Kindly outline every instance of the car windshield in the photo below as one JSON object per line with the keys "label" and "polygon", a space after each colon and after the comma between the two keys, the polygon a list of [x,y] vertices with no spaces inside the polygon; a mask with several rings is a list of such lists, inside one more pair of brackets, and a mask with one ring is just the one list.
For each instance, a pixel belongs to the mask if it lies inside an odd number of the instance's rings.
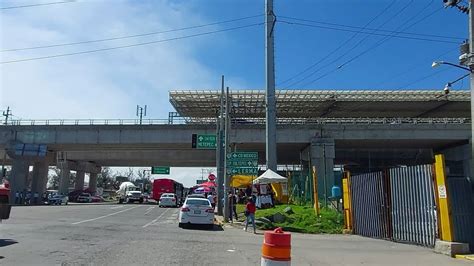
{"label": "car windshield", "polygon": [[202,206],[209,205],[209,201],[207,200],[194,199],[190,199],[186,201],[186,205],[197,205]]}

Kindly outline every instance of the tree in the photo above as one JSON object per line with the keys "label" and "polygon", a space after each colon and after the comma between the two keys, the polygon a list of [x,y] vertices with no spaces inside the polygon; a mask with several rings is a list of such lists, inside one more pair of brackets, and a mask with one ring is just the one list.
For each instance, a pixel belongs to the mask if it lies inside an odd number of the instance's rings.
{"label": "tree", "polygon": [[[48,175],[48,188],[54,189],[55,190],[59,189],[59,187],[61,176],[61,169],[55,166],[51,167],[48,169],[53,171],[48,171],[53,173],[49,174]],[[69,184],[69,186],[74,186],[76,174],[74,173],[70,173]]]}
{"label": "tree", "polygon": [[60,173],[60,169],[56,167],[50,167],[49,171],[50,170],[52,170],[48,176],[48,188],[55,189],[56,191],[59,187]]}
{"label": "tree", "polygon": [[109,189],[114,186],[114,180],[113,176],[114,174],[112,170],[108,167],[102,167],[101,172],[98,176],[97,179],[97,186],[102,188],[105,189]]}
{"label": "tree", "polygon": [[149,192],[149,191],[151,187],[151,178],[150,174],[143,169],[137,169],[136,172],[136,176],[139,177],[135,180],[135,184],[139,186],[143,189],[144,192]]}

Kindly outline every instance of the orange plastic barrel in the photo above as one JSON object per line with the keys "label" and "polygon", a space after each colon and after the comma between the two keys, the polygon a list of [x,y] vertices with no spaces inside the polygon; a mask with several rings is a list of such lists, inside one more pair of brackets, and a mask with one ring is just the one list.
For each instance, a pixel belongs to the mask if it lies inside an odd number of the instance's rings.
{"label": "orange plastic barrel", "polygon": [[287,232],[283,232],[282,228],[277,228],[273,231],[266,231],[264,234],[264,241],[262,247],[262,256],[261,265],[290,265],[291,257],[291,234]]}

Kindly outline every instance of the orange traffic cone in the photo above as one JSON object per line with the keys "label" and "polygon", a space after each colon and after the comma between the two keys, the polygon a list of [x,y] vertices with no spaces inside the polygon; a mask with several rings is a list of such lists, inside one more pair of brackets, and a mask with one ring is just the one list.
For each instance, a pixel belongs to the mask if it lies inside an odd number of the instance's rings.
{"label": "orange traffic cone", "polygon": [[279,265],[283,266],[291,265],[291,234],[287,232],[283,232],[282,228],[277,228],[273,231],[265,231],[264,236],[264,241],[262,247],[262,252],[261,265],[264,266]]}

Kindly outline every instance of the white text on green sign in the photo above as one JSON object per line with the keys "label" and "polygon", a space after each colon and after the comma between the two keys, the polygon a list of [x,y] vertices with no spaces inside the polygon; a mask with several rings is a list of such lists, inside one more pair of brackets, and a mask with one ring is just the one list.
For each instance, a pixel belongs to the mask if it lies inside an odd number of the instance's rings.
{"label": "white text on green sign", "polygon": [[197,137],[197,143],[196,148],[201,149],[215,149],[217,146],[217,142],[216,135],[202,135],[198,134]]}
{"label": "white text on green sign", "polygon": [[227,159],[230,160],[258,160],[258,152],[234,152],[227,154]]}

